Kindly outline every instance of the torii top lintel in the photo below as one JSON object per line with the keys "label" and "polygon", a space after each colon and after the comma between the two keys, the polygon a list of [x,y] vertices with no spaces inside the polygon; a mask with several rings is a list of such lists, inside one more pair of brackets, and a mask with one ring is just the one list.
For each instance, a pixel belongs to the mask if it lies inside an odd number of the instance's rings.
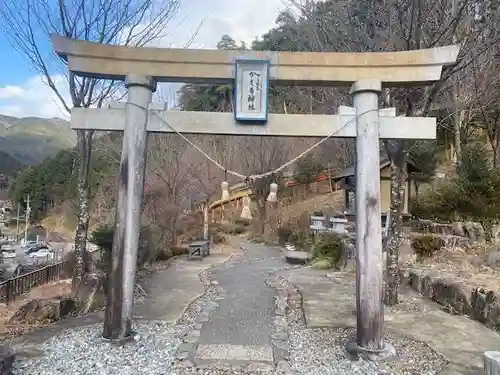
{"label": "torii top lintel", "polygon": [[440,79],[443,66],[453,65],[456,61],[461,45],[453,45],[429,49],[395,52],[344,53],[330,52],[297,52],[251,51],[240,50],[234,51],[154,48],[148,47],[131,47],[102,44],[70,39],[53,34],[52,40],[56,54],[68,60],[69,70],[79,76],[123,80],[128,74],[150,76],[161,82],[223,83],[231,82],[234,76],[234,62],[236,58],[253,59],[266,59],[270,61],[269,77],[272,84],[283,85],[318,86],[336,86],[349,85],[361,79],[376,79],[381,81],[384,86],[415,86],[434,82]]}

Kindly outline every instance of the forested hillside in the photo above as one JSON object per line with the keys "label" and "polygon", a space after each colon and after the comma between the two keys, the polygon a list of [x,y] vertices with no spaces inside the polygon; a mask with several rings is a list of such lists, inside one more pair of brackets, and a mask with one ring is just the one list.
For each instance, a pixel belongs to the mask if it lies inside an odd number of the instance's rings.
{"label": "forested hillside", "polygon": [[[75,135],[68,122],[62,119],[22,118],[18,118],[2,115],[0,113],[0,150],[25,165],[33,165],[42,162],[45,158],[54,156],[61,150],[71,148],[75,146]],[[6,161],[2,167],[8,170],[11,161]],[[19,169],[13,163],[13,170]]]}

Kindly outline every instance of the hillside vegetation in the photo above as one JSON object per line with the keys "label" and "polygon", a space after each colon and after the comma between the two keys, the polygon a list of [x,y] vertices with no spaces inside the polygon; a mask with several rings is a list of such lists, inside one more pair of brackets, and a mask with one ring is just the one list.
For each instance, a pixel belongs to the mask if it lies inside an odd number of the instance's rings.
{"label": "hillside vegetation", "polygon": [[[8,116],[0,115],[0,150],[25,165],[33,165],[42,162],[45,158],[55,156],[59,151],[74,147],[76,143],[76,137],[68,122],[58,118],[46,119],[32,117],[22,118],[17,118]],[[15,165],[15,162],[7,160],[2,167],[6,172],[10,169],[15,171],[20,167]],[[10,163],[14,164],[10,168]]]}
{"label": "hillside vegetation", "polygon": [[13,176],[19,171],[26,167],[26,165],[17,159],[6,152],[0,149],[0,174],[9,176]]}

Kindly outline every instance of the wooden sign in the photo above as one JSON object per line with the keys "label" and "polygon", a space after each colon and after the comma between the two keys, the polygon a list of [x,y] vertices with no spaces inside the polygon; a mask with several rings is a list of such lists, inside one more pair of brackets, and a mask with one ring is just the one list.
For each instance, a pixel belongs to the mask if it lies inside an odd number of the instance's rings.
{"label": "wooden sign", "polygon": [[235,59],[235,84],[234,88],[235,96],[235,108],[234,112],[235,120],[242,123],[249,122],[267,122],[268,116],[268,100],[269,78],[269,60]]}

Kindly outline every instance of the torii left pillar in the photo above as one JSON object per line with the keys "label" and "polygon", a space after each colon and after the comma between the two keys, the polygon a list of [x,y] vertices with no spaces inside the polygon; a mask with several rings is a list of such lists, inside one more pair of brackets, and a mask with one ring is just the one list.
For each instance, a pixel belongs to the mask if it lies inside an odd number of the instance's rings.
{"label": "torii left pillar", "polygon": [[147,148],[147,129],[148,109],[153,93],[156,89],[156,82],[150,76],[128,75],[126,81],[126,86],[128,94],[122,153],[120,167],[117,206],[112,252],[111,267],[106,305],[106,310],[103,337],[110,340],[119,341],[126,339],[132,335],[132,322],[133,294],[136,271],[136,264],[139,242],[141,207],[144,185]]}

